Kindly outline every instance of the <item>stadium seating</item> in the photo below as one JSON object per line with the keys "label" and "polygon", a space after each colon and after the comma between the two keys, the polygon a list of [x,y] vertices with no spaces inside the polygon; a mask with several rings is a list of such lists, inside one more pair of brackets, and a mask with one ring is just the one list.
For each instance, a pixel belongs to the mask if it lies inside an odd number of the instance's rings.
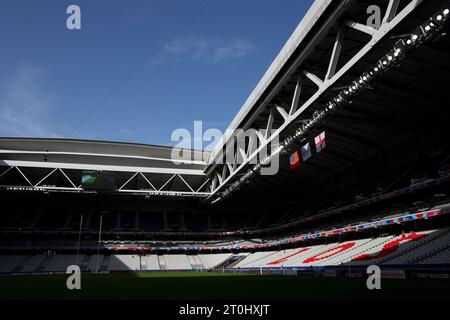
{"label": "stadium seating", "polygon": [[182,254],[148,255],[131,254],[125,255],[76,255],[72,254],[32,255],[0,255],[0,273],[34,273],[65,272],[68,266],[78,263],[84,272],[108,271],[154,271],[171,270],[175,271],[200,270],[209,270],[226,268],[239,269],[284,268],[302,268],[351,265],[355,266],[372,264],[387,265],[436,264],[450,264],[450,229],[440,229],[427,231],[403,233],[395,236],[385,236],[325,244],[275,251],[261,251],[253,253],[235,255],[228,253],[190,255]]}
{"label": "stadium seating", "polygon": [[[408,264],[415,263],[422,259],[430,263],[450,263],[450,256],[448,246],[450,242],[450,233],[448,229],[443,229],[424,232],[413,232],[407,235],[395,236],[388,236],[372,239],[367,239],[307,247],[304,248],[265,252],[258,252],[251,254],[234,266],[234,268],[260,268],[283,267],[339,266],[345,264],[363,265],[368,263],[389,264]],[[436,251],[436,255],[431,256],[424,259],[424,254]]]}

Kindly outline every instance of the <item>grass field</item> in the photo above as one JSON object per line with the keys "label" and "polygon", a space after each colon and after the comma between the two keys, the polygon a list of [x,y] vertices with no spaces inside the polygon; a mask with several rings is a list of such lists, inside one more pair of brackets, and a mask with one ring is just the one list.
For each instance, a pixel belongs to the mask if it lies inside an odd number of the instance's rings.
{"label": "grass field", "polygon": [[326,279],[300,278],[292,276],[279,276],[241,275],[209,273],[169,273],[123,274],[101,275],[83,274],[81,280],[82,290],[75,290],[71,291],[66,288],[66,276],[36,276],[0,277],[0,299],[145,299],[170,300],[223,299],[227,300],[252,299],[403,299],[450,299],[450,281],[435,280],[394,280],[382,279],[382,290],[370,291],[366,288],[365,279],[350,279],[332,278]]}

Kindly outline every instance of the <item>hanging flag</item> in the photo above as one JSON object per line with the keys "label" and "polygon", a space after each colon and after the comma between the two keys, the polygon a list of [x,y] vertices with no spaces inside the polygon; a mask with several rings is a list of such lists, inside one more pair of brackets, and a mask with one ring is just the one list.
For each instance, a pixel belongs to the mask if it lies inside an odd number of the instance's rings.
{"label": "hanging flag", "polygon": [[326,146],[325,139],[325,131],[323,132],[315,138],[316,149],[317,153],[318,153],[323,150]]}
{"label": "hanging flag", "polygon": [[295,151],[290,157],[290,166],[292,170],[300,165],[300,157],[298,151]]}
{"label": "hanging flag", "polygon": [[311,153],[310,143],[308,143],[303,146],[301,152],[302,150],[302,157],[303,161],[305,161],[310,158],[312,154]]}

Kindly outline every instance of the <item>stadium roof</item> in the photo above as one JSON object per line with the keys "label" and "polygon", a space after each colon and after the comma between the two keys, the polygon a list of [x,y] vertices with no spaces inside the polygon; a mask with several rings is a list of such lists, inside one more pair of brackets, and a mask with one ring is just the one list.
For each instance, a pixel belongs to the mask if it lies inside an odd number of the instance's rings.
{"label": "stadium roof", "polygon": [[35,166],[45,166],[45,163],[58,163],[63,168],[77,169],[92,166],[114,171],[130,171],[157,172],[161,170],[177,172],[197,174],[201,175],[201,171],[207,162],[201,159],[208,159],[209,151],[203,151],[183,149],[192,152],[191,160],[183,160],[183,163],[174,163],[171,156],[172,152],[182,151],[173,147],[117,142],[59,139],[25,138],[0,138],[0,152],[4,161],[8,163],[29,163]]}
{"label": "stadium roof", "polygon": [[[347,104],[335,112],[333,116],[308,131],[307,136],[295,141],[280,157],[280,171],[275,176],[252,176],[251,172],[258,172],[252,160],[258,159],[265,145],[269,145],[275,135],[282,142],[296,134],[297,130],[313,119],[315,111],[322,111],[327,104],[375,65],[393,49],[397,42],[409,39],[413,32],[425,32],[424,27],[437,12],[447,5],[448,1],[405,0],[377,1],[316,1],[232,123],[229,129],[250,128],[261,131],[270,128],[276,132],[270,136],[258,135],[257,151],[248,143],[243,150],[233,150],[240,160],[227,166],[216,160],[227,154],[219,144],[209,163],[206,171],[212,179],[212,202],[219,201],[237,189],[240,195],[261,195],[291,192],[301,192],[306,198],[306,191],[324,193],[326,189],[340,189],[356,181],[363,181],[371,176],[380,176],[403,165],[408,166],[438,154],[448,152],[448,115],[447,108],[449,97],[448,79],[450,70],[449,41],[445,30],[435,33],[432,40],[419,45],[405,56],[403,60],[387,70]],[[295,170],[289,168],[290,151],[299,150],[307,142],[311,143],[314,156]],[[377,4],[381,9],[382,24],[378,29],[367,26],[367,7]],[[315,156],[314,138],[325,130],[327,150]]]}
{"label": "stadium roof", "polygon": [[[164,195],[173,192],[180,192],[176,195],[204,195],[199,188],[203,186],[207,178],[203,171],[204,167],[209,156],[209,152],[160,146],[128,143],[58,139],[22,138],[0,138],[0,166],[7,168],[16,168],[10,171],[22,175],[27,181],[24,186],[36,188],[41,187],[48,174],[52,174],[57,171],[66,176],[70,183],[63,190],[72,189],[79,190],[80,172],[84,170],[109,171],[115,172],[117,187],[124,191],[132,192],[147,191]],[[182,160],[182,162],[173,162],[172,157],[172,152],[177,152],[186,151],[190,152],[191,160]],[[5,186],[20,186],[19,181],[13,179],[6,184],[0,180],[0,185]],[[0,179],[4,177],[10,172],[0,171]],[[52,188],[61,188],[60,183],[52,183]]]}

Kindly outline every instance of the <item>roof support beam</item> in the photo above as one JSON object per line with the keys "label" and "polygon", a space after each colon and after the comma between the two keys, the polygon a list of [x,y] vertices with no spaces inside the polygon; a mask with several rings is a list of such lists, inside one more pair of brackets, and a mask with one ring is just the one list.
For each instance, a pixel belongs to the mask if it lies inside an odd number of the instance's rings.
{"label": "roof support beam", "polygon": [[207,179],[196,191],[197,193],[201,191],[200,190],[204,189],[202,188],[205,187],[210,180],[211,179]]}
{"label": "roof support beam", "polygon": [[118,189],[121,190],[134,178],[139,174],[137,173],[134,174]]}
{"label": "roof support beam", "polygon": [[35,186],[38,186],[50,176],[56,171],[57,171],[57,168],[54,169],[48,174],[37,183],[36,184]]}
{"label": "roof support beam", "polygon": [[16,167],[16,168],[18,171],[25,179],[29,184],[29,185],[34,187],[33,185],[23,172],[21,171],[19,167]]}
{"label": "roof support beam", "polygon": [[329,80],[332,76],[333,77],[336,71],[338,61],[342,47],[341,35],[342,33],[342,28],[340,28],[337,34],[332,53],[325,80]]}
{"label": "roof support beam", "polygon": [[226,164],[231,175],[232,173],[234,169],[234,168],[233,164],[231,164],[227,162]]}
{"label": "roof support beam", "polygon": [[222,173],[222,180],[224,180],[226,178],[227,174],[227,170],[228,166],[224,164],[223,166]]}
{"label": "roof support beam", "polygon": [[176,176],[176,174],[173,174],[164,184],[158,191],[162,191],[162,189],[172,181]]}
{"label": "roof support beam", "polygon": [[305,70],[304,72],[303,70],[303,74],[315,84],[320,88],[322,85],[323,84],[323,80],[322,80],[314,74],[309,72]]}
{"label": "roof support beam", "polygon": [[177,175],[184,183],[190,190],[190,191],[194,193],[195,192],[194,190],[181,175],[177,174]]}
{"label": "roof support beam", "polygon": [[58,168],[58,169],[70,183],[74,188],[77,188],[75,184],[73,182],[62,169]]}
{"label": "roof support beam", "polygon": [[276,109],[281,116],[282,116],[285,121],[289,118],[289,114],[280,106],[278,106],[277,104]]}
{"label": "roof support beam", "polygon": [[299,76],[297,79],[296,88],[295,86],[294,94],[292,102],[289,113],[289,115],[293,115],[297,110],[300,96],[302,88],[302,76]]}
{"label": "roof support beam", "polygon": [[274,110],[275,109],[271,108],[267,123],[265,135],[265,139],[269,138],[270,134],[270,133],[272,130],[274,118]]}
{"label": "roof support beam", "polygon": [[152,189],[156,191],[157,189],[155,187],[144,174],[140,172],[139,174],[140,174],[149,185]]}
{"label": "roof support beam", "polygon": [[367,25],[351,21],[350,22],[349,20],[345,22],[345,25],[351,28],[359,31],[370,35],[373,36],[377,30],[374,28]]}
{"label": "roof support beam", "polygon": [[384,17],[383,19],[383,23],[386,23],[391,21],[395,16],[397,12],[400,1],[401,0],[390,0]]}
{"label": "roof support beam", "polygon": [[1,178],[14,168],[16,167],[14,166],[10,166],[10,167],[1,174],[0,173],[0,178]]}

